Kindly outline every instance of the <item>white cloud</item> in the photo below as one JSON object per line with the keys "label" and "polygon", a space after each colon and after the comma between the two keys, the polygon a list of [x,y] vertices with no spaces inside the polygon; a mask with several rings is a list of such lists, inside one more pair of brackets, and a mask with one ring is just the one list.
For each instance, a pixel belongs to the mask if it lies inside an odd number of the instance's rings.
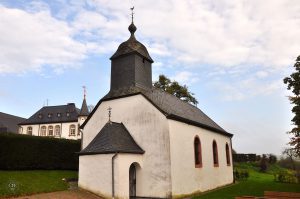
{"label": "white cloud", "polygon": [[196,74],[186,71],[180,71],[182,72],[178,72],[174,75],[176,76],[171,77],[172,80],[177,81],[182,84],[187,85],[189,85],[197,82],[198,80],[199,82],[199,79]]}
{"label": "white cloud", "polygon": [[22,73],[28,71],[40,71],[44,65],[50,65],[57,72],[61,71],[65,68],[77,66],[81,60],[85,58],[90,47],[88,44],[84,44],[73,39],[74,32],[68,25],[66,22],[58,20],[52,17],[49,11],[44,6],[41,11],[35,12],[28,12],[18,9],[13,9],[0,6],[0,30],[1,34],[0,41],[0,73]]}

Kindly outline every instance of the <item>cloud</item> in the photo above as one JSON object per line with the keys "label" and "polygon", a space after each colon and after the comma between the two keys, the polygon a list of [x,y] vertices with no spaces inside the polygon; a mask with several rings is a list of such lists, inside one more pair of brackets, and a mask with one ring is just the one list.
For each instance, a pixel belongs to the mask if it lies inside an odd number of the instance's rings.
{"label": "cloud", "polygon": [[43,66],[48,65],[58,72],[64,70],[64,68],[74,67],[84,59],[90,47],[89,44],[82,43],[73,39],[74,32],[73,31],[66,22],[58,20],[52,17],[49,11],[45,6],[39,12],[27,12],[23,10],[8,8],[0,6],[0,30],[1,34],[0,41],[0,73],[23,73],[27,71],[41,71]]}
{"label": "cloud", "polygon": [[188,71],[180,71],[182,72],[178,72],[175,74],[176,75],[170,78],[174,81],[177,81],[182,84],[187,85],[193,84],[194,83],[198,81],[199,81],[199,79],[196,74],[192,73]]}

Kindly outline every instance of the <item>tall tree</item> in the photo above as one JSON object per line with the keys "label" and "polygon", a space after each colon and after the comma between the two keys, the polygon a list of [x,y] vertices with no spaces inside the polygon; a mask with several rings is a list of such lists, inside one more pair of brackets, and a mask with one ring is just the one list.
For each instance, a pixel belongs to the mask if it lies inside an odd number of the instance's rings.
{"label": "tall tree", "polygon": [[189,91],[187,86],[185,85],[181,85],[176,81],[171,81],[170,79],[163,75],[160,75],[158,81],[154,82],[154,87],[155,87],[162,90],[163,91],[165,91],[173,95],[182,100],[193,104],[197,106],[198,102],[195,97],[193,97],[194,94]]}
{"label": "tall tree", "polygon": [[293,105],[292,111],[295,115],[292,120],[294,126],[290,132],[287,132],[292,135],[292,136],[289,143],[293,150],[294,150],[298,157],[300,157],[300,56],[298,56],[294,65],[295,72],[294,72],[288,77],[284,78],[283,82],[287,85],[287,89],[292,91],[293,95],[294,96],[288,96],[290,101]]}

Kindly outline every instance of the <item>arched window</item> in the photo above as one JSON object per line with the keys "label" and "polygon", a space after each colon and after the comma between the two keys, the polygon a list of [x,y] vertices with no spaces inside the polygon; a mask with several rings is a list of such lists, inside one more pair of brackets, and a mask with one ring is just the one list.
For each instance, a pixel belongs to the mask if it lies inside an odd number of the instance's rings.
{"label": "arched window", "polygon": [[69,135],[71,136],[75,136],[75,131],[76,127],[73,123],[71,126],[70,124]]}
{"label": "arched window", "polygon": [[43,136],[46,136],[46,126],[42,126],[41,129],[41,134],[39,135]]}
{"label": "arched window", "polygon": [[32,127],[30,126],[28,127],[27,128],[27,133],[28,135],[32,135]]}
{"label": "arched window", "polygon": [[219,165],[218,154],[218,150],[216,141],[214,140],[212,145],[213,151],[213,162],[215,167],[218,167]]}
{"label": "arched window", "polygon": [[198,168],[202,167],[202,163],[201,144],[200,139],[197,137],[195,137],[194,142],[194,149],[195,163],[195,167]]}
{"label": "arched window", "polygon": [[230,166],[230,152],[228,143],[226,143],[226,150],[225,148],[226,152],[226,158],[227,166]]}
{"label": "arched window", "polygon": [[48,129],[48,136],[53,136],[53,126],[49,126]]}
{"label": "arched window", "polygon": [[60,127],[61,126],[57,125],[55,127],[55,136],[60,136]]}

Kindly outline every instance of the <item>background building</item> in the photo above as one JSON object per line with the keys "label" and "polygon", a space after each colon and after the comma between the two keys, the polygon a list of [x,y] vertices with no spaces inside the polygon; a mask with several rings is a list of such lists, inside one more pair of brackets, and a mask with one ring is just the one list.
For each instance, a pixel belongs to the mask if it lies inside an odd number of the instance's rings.
{"label": "background building", "polygon": [[68,103],[67,105],[49,106],[45,106],[40,109],[29,118],[19,124],[19,133],[24,134],[36,136],[49,136],[58,138],[73,139],[81,139],[81,133],[79,127],[85,120],[89,114],[85,96],[84,97],[81,109],[76,108],[75,103]]}
{"label": "background building", "polygon": [[19,123],[24,121],[26,119],[24,118],[12,115],[6,113],[0,112],[0,133],[18,133],[18,125]]}

